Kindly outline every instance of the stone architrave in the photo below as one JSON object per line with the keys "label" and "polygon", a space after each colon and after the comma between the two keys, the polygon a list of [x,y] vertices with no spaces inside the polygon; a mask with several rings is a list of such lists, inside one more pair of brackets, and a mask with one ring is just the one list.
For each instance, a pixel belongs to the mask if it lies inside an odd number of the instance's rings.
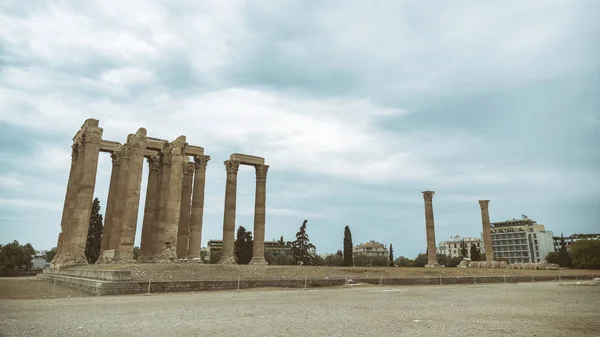
{"label": "stone architrave", "polygon": [[78,181],[79,175],[77,170],[78,166],[79,145],[78,140],[72,144],[72,153],[71,166],[67,186],[67,188],[61,222],[61,231],[58,238],[57,249],[55,256],[51,262],[53,265],[57,263],[62,254],[65,239],[67,230],[67,224],[69,223],[74,203],[74,198]]}
{"label": "stone architrave", "polygon": [[146,129],[140,128],[133,136],[128,139],[127,144],[129,144],[130,155],[128,163],[128,172],[126,184],[123,186],[124,190],[122,221],[120,237],[118,248],[118,260],[126,262],[133,262],[133,250],[139,210],[141,184],[143,171],[144,155],[147,140],[146,135]]}
{"label": "stone architrave", "polygon": [[82,128],[80,153],[77,161],[81,168],[79,180],[76,191],[74,193],[74,203],[72,213],[69,217],[68,230],[68,237],[62,240],[64,244],[62,255],[57,262],[57,266],[64,267],[81,264],[87,264],[87,260],[85,254],[85,249],[91,213],[98,163],[101,142],[103,130],[98,127],[98,120],[92,119],[88,119]]}
{"label": "stone architrave", "polygon": [[255,203],[254,222],[254,230],[253,251],[253,255],[250,264],[267,264],[267,263],[264,257],[264,241],[265,233],[266,211],[266,183],[267,173],[269,166],[267,165],[255,165],[256,177]]}
{"label": "stone architrave", "polygon": [[234,160],[224,161],[227,173],[226,189],[225,194],[223,228],[223,242],[222,255],[218,263],[221,264],[235,264],[234,249],[234,238],[236,211],[237,176],[238,171],[239,169],[240,161]]}
{"label": "stone architrave", "polygon": [[438,267],[440,266],[437,260],[436,244],[435,235],[434,222],[434,218],[432,201],[433,195],[436,193],[433,191],[423,191],[423,195],[425,203],[425,212],[426,228],[427,246],[428,264],[424,267]]}
{"label": "stone architrave", "polygon": [[494,261],[494,257],[492,241],[491,228],[490,220],[489,215],[489,204],[490,200],[479,200],[479,204],[481,209],[482,222],[484,243],[486,257],[486,261]]}
{"label": "stone architrave", "polygon": [[177,241],[178,227],[181,203],[181,195],[183,175],[184,155],[184,150],[187,144],[185,136],[180,136],[170,144],[170,151],[171,161],[170,174],[168,180],[168,186],[165,207],[165,221],[159,224],[163,226],[162,231],[162,240],[159,244],[158,259],[165,261],[171,261],[177,259]]}
{"label": "stone architrave", "polygon": [[148,162],[149,170],[144,211],[140,249],[140,256],[138,257],[138,261],[143,262],[147,262],[151,256],[151,252],[154,232],[154,218],[156,215],[157,200],[159,191],[160,169],[160,160],[158,156],[151,156],[147,158]]}
{"label": "stone architrave", "polygon": [[170,144],[165,142],[160,153],[160,169],[158,193],[155,209],[155,214],[153,218],[153,233],[151,237],[151,249],[150,260],[160,260],[160,253],[163,251],[164,243],[165,228],[167,200],[169,184],[171,164],[171,157]]}
{"label": "stone architrave", "polygon": [[190,232],[187,256],[191,259],[200,259],[201,255],[201,242],[203,218],[204,199],[205,191],[205,180],[207,164],[210,159],[210,156],[204,155],[194,156],[195,168],[192,201],[190,224],[189,223]]}
{"label": "stone architrave", "polygon": [[[101,246],[100,257],[102,257],[103,252],[109,249],[110,237],[114,219],[114,210],[118,202],[121,202],[117,199],[119,187],[119,174],[121,162],[120,152],[111,152],[112,167],[106,210],[105,212],[102,242]],[[99,258],[97,263],[102,263],[104,259]]]}
{"label": "stone architrave", "polygon": [[189,225],[191,213],[190,215],[192,193],[193,177],[195,169],[195,164],[191,162],[187,162],[184,164],[183,175],[183,180],[181,194],[181,201],[177,240],[177,258],[183,258],[187,257],[187,253],[189,241],[190,229]]}

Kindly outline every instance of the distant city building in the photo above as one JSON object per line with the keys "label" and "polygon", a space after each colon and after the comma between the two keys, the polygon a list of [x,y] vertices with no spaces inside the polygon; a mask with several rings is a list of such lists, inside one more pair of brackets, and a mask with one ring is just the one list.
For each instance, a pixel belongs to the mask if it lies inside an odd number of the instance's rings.
{"label": "distant city building", "polygon": [[357,245],[353,247],[353,254],[354,256],[358,255],[362,255],[371,257],[382,256],[387,257],[389,256],[389,252],[385,245],[375,241],[371,241]]}
{"label": "distant city building", "polygon": [[[568,249],[571,244],[577,241],[582,240],[600,240],[600,234],[572,234],[572,235],[564,237],[565,244],[567,248]],[[555,251],[559,251],[561,244],[561,238],[560,236],[556,237],[557,236],[553,237],[554,245],[554,249]]]}
{"label": "distant city building", "polygon": [[479,238],[462,237],[457,235],[448,240],[440,242],[437,249],[437,254],[443,254],[449,257],[461,257],[461,245],[464,243],[467,253],[467,257],[471,259],[471,246],[476,246],[481,252],[482,240]]}
{"label": "distant city building", "polygon": [[523,219],[514,219],[501,222],[497,222],[491,223],[492,239],[492,243],[495,259],[501,258],[505,260],[509,263],[535,263],[544,261],[547,254],[554,251],[554,245],[552,231],[546,231],[544,225],[540,224],[533,220],[523,215]]}
{"label": "distant city building", "polygon": [[45,252],[39,252],[34,255],[32,255],[32,269],[43,269],[47,267],[49,267],[49,263],[47,263],[45,256]]}
{"label": "distant city building", "polygon": [[[278,241],[264,241],[264,250],[265,254],[280,255],[291,255],[291,245],[289,245],[285,242],[280,240]],[[223,240],[210,240],[208,243],[208,250],[207,259],[210,259],[210,257],[214,252],[222,250]],[[309,249],[309,254],[316,257],[316,249]]]}

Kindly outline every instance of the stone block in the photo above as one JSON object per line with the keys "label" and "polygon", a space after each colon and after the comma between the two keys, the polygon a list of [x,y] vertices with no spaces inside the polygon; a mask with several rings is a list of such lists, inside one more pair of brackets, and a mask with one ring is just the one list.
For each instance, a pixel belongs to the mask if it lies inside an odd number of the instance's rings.
{"label": "stone block", "polygon": [[264,165],[265,163],[265,159],[261,157],[255,156],[236,153],[234,153],[230,155],[230,160],[234,161],[238,161],[242,164],[247,165]]}

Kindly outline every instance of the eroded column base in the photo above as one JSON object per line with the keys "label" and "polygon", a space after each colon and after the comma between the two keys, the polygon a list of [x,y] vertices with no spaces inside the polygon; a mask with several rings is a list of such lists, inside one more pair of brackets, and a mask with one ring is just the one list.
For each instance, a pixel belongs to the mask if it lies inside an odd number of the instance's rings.
{"label": "eroded column base", "polygon": [[264,258],[252,258],[250,262],[249,261],[249,265],[268,265],[268,263]]}
{"label": "eroded column base", "polygon": [[79,256],[67,255],[65,256],[59,257],[51,262],[51,267],[60,269],[61,268],[67,268],[75,266],[87,265],[88,263],[87,258],[83,255]]}
{"label": "eroded column base", "polygon": [[438,263],[432,263],[431,264],[427,264],[426,263],[425,268],[438,268],[442,266]]}
{"label": "eroded column base", "polygon": [[218,264],[235,264],[237,263],[234,257],[232,256],[223,256],[219,259]]}

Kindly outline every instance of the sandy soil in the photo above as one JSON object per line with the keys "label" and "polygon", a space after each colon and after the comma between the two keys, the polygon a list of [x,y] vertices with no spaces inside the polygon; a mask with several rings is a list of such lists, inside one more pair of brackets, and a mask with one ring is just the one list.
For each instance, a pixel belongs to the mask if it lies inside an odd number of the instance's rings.
{"label": "sandy soil", "polygon": [[364,286],[310,290],[257,290],[206,292],[178,294],[136,295],[62,299],[58,300],[0,300],[0,336],[145,336],[345,336],[524,336],[565,337],[600,336],[600,286],[560,286],[554,282],[538,283],[393,287],[383,286]]}
{"label": "sandy soil", "polygon": [[91,296],[90,294],[71,288],[58,285],[54,286],[52,282],[44,281],[39,281],[34,277],[12,277],[8,278],[0,278],[0,299],[33,299],[56,298],[65,298],[74,297]]}

